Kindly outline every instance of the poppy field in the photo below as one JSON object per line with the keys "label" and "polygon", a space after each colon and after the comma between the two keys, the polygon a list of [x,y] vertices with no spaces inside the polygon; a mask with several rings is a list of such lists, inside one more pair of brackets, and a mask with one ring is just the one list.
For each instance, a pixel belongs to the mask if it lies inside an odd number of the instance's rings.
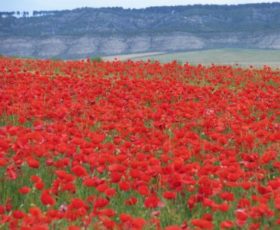
{"label": "poppy field", "polygon": [[1,57],[0,63],[0,229],[115,229],[134,230],[164,229],[168,230],[217,229],[280,229],[280,72],[265,65],[262,69],[222,66],[191,66],[187,64],[134,61],[103,61],[99,62],[90,60],[72,61],[19,59]]}

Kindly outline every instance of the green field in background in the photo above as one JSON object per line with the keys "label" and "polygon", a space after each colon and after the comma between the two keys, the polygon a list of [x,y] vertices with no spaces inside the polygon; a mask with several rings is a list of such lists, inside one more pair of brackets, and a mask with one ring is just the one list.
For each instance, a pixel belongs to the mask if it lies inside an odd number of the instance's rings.
{"label": "green field in background", "polygon": [[206,65],[217,64],[221,65],[226,64],[235,65],[233,64],[238,64],[242,66],[247,66],[251,65],[256,66],[270,65],[270,66],[280,68],[280,50],[267,50],[245,49],[214,49],[212,50],[205,50],[185,52],[169,53],[156,55],[137,57],[129,56],[133,60],[158,60],[163,63],[172,61],[176,60],[183,63],[188,62],[193,65],[202,64]]}

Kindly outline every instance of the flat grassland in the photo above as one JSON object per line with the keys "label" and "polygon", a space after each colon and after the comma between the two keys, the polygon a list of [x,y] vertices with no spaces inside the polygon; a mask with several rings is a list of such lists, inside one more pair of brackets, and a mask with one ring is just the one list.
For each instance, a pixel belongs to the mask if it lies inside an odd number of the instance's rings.
{"label": "flat grassland", "polygon": [[108,61],[112,61],[116,59],[121,61],[131,59],[139,59],[156,56],[161,55],[166,53],[163,52],[149,52],[145,53],[134,53],[130,54],[116,55],[102,57],[103,60]]}
{"label": "flat grassland", "polygon": [[169,62],[175,60],[183,63],[187,62],[193,65],[203,64],[204,65],[210,65],[214,63],[220,65],[233,65],[237,64],[243,66],[248,66],[252,65],[257,67],[261,67],[264,65],[268,65],[276,68],[280,68],[280,50],[270,50],[248,49],[211,49],[209,50],[203,50],[183,52],[169,53],[164,53],[156,54],[158,53],[144,54],[134,54],[126,55],[110,56],[111,59],[117,58],[119,60],[125,60],[129,59],[136,60],[157,60],[164,63]]}

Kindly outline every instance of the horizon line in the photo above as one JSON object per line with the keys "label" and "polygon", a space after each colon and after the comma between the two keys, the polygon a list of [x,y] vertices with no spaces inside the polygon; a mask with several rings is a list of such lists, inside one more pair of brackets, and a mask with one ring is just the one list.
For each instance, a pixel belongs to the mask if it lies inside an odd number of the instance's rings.
{"label": "horizon line", "polygon": [[256,3],[235,3],[225,4],[221,4],[213,3],[215,4],[210,3],[206,4],[204,3],[198,4],[200,3],[193,4],[179,5],[159,5],[144,7],[134,7],[114,6],[103,6],[99,7],[89,6],[84,6],[71,8],[59,9],[35,9],[29,10],[25,9],[19,10],[20,9],[14,10],[12,10],[0,11],[1,13],[6,12],[24,12],[45,11],[65,11],[70,10],[68,11],[79,9],[89,8],[92,9],[105,9],[120,8],[126,10],[139,10],[153,8],[158,8],[163,7],[161,8],[168,7],[181,7],[200,6],[236,6],[255,5],[269,5],[276,4],[280,5],[280,2],[260,2]]}

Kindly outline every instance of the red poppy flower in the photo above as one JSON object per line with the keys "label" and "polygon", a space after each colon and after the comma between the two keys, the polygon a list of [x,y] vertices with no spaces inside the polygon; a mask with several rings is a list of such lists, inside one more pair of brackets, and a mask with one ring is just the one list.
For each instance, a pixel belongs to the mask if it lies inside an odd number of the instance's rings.
{"label": "red poppy flower", "polygon": [[195,225],[193,226],[198,227],[204,229],[213,229],[214,227],[214,226],[211,221],[206,220],[202,219],[194,219],[191,221],[192,225]]}
{"label": "red poppy flower", "polygon": [[23,186],[23,187],[19,189],[19,192],[22,194],[27,194],[32,190],[28,187],[26,186]]}
{"label": "red poppy flower", "polygon": [[175,199],[176,197],[176,193],[174,192],[166,191],[163,195],[164,198],[167,199]]}
{"label": "red poppy flower", "polygon": [[129,183],[125,181],[121,181],[120,183],[119,181],[119,186],[120,190],[124,191],[128,191],[130,188],[130,184]]}
{"label": "red poppy flower", "polygon": [[33,158],[29,158],[27,161],[28,164],[30,168],[39,168],[40,164],[38,160],[37,162],[37,160]]}
{"label": "red poppy flower", "polygon": [[35,185],[36,189],[41,190],[45,187],[43,186],[45,186],[43,181],[39,181],[35,183]]}
{"label": "red poppy flower", "polygon": [[228,221],[227,220],[223,221],[220,225],[221,229],[230,229],[234,227],[234,223],[232,221]]}
{"label": "red poppy flower", "polygon": [[56,203],[55,200],[50,194],[48,190],[44,190],[43,192],[42,190],[41,197],[41,202],[45,205],[51,205],[51,206],[55,204]]}
{"label": "red poppy flower", "polygon": [[160,201],[158,197],[154,195],[147,197],[144,202],[145,207],[150,208],[156,208],[160,205]]}
{"label": "red poppy flower", "polygon": [[79,177],[87,176],[87,170],[83,167],[80,165],[75,165],[77,166],[73,166],[72,169],[71,169],[74,174]]}
{"label": "red poppy flower", "polygon": [[21,219],[25,217],[23,216],[25,216],[23,212],[19,210],[15,210],[13,213],[13,217],[17,219]]}
{"label": "red poppy flower", "polygon": [[133,197],[130,198],[125,201],[125,204],[131,206],[136,204],[137,202],[137,198]]}
{"label": "red poppy flower", "polygon": [[103,198],[97,198],[95,201],[94,206],[95,210],[97,208],[102,208],[108,205],[109,203],[109,201],[107,199]]}

